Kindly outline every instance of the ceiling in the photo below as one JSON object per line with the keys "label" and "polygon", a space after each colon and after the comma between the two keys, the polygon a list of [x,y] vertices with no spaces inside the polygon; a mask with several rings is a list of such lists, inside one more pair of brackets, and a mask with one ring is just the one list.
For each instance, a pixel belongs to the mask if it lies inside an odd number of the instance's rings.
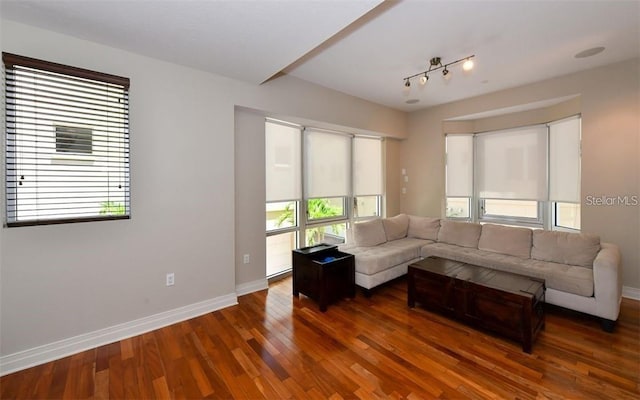
{"label": "ceiling", "polygon": [[[640,1],[441,1],[419,0],[392,1],[368,0],[255,0],[251,1],[175,0],[65,0],[0,0],[0,12],[4,18],[260,85],[282,73],[397,109],[409,111],[496,91],[640,56]],[[474,54],[476,68],[465,74],[459,66],[451,67],[453,76],[447,83],[435,73],[424,87],[413,81],[410,93],[403,89],[403,78],[427,70],[429,58],[438,56],[446,63]],[[604,52],[588,58],[574,58],[576,53],[598,46],[606,47]],[[407,100],[419,100],[412,105]]]}

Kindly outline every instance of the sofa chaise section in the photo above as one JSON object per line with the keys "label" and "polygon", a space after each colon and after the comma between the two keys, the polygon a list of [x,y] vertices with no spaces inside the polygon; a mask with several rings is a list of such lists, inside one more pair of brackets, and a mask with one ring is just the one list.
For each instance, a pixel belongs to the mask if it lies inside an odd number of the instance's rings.
{"label": "sofa chaise section", "polygon": [[422,247],[427,244],[433,243],[436,238],[440,223],[439,219],[415,217],[402,214],[391,218],[377,219],[356,223],[347,232],[347,243],[338,247],[340,250],[355,255],[355,278],[356,284],[366,290],[365,294],[369,295],[369,290],[381,284],[406,274],[408,265],[420,259]]}

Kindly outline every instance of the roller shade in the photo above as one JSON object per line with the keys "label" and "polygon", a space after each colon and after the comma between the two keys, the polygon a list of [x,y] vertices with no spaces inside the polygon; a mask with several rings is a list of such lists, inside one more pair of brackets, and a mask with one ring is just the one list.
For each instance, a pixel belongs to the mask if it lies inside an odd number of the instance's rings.
{"label": "roller shade", "polygon": [[320,198],[348,196],[350,184],[351,136],[316,130],[305,130],[305,182],[305,198]]}
{"label": "roller shade", "polygon": [[550,124],[549,128],[550,140],[550,191],[549,200],[559,202],[567,202],[580,203],[580,170],[581,160],[580,151],[581,129],[581,122],[579,117],[569,119]]}
{"label": "roller shade", "polygon": [[353,148],[354,196],[362,196],[381,195],[383,191],[382,166],[382,140],[378,138],[358,137],[353,138]]}
{"label": "roller shade", "polygon": [[293,200],[301,198],[301,128],[268,121],[265,124],[265,150],[266,188],[266,202]]}
{"label": "roller shade", "polygon": [[479,194],[479,198],[502,199],[534,200],[543,201],[547,199],[547,163],[546,159],[547,149],[547,127],[543,125],[476,135],[476,176]]}
{"label": "roller shade", "polygon": [[473,190],[473,135],[450,135],[446,135],[446,197],[471,197]]}

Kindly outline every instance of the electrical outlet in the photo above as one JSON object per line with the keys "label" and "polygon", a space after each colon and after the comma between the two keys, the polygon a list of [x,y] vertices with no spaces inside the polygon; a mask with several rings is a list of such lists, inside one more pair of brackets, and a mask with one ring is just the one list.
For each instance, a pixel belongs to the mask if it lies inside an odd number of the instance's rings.
{"label": "electrical outlet", "polygon": [[250,262],[250,255],[248,254],[244,254],[243,259],[243,263],[245,264],[249,264]]}
{"label": "electrical outlet", "polygon": [[166,278],[166,286],[173,286],[175,282],[175,277],[174,273],[167,273]]}

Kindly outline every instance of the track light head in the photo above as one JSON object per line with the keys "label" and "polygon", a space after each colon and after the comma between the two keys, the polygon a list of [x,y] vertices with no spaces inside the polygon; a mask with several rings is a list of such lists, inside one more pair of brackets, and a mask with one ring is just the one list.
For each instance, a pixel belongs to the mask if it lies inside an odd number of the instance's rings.
{"label": "track light head", "polygon": [[426,73],[422,76],[421,76],[419,81],[421,85],[425,85],[427,82],[429,78],[427,74]]}
{"label": "track light head", "polygon": [[451,75],[449,70],[445,67],[442,72],[443,78],[446,80],[450,79]]}
{"label": "track light head", "polygon": [[468,71],[472,70],[474,66],[474,61],[469,58],[463,63],[462,67],[464,71]]}
{"label": "track light head", "polygon": [[410,86],[410,82],[409,79],[406,79],[405,81],[405,85],[403,85],[407,88],[411,87]]}

